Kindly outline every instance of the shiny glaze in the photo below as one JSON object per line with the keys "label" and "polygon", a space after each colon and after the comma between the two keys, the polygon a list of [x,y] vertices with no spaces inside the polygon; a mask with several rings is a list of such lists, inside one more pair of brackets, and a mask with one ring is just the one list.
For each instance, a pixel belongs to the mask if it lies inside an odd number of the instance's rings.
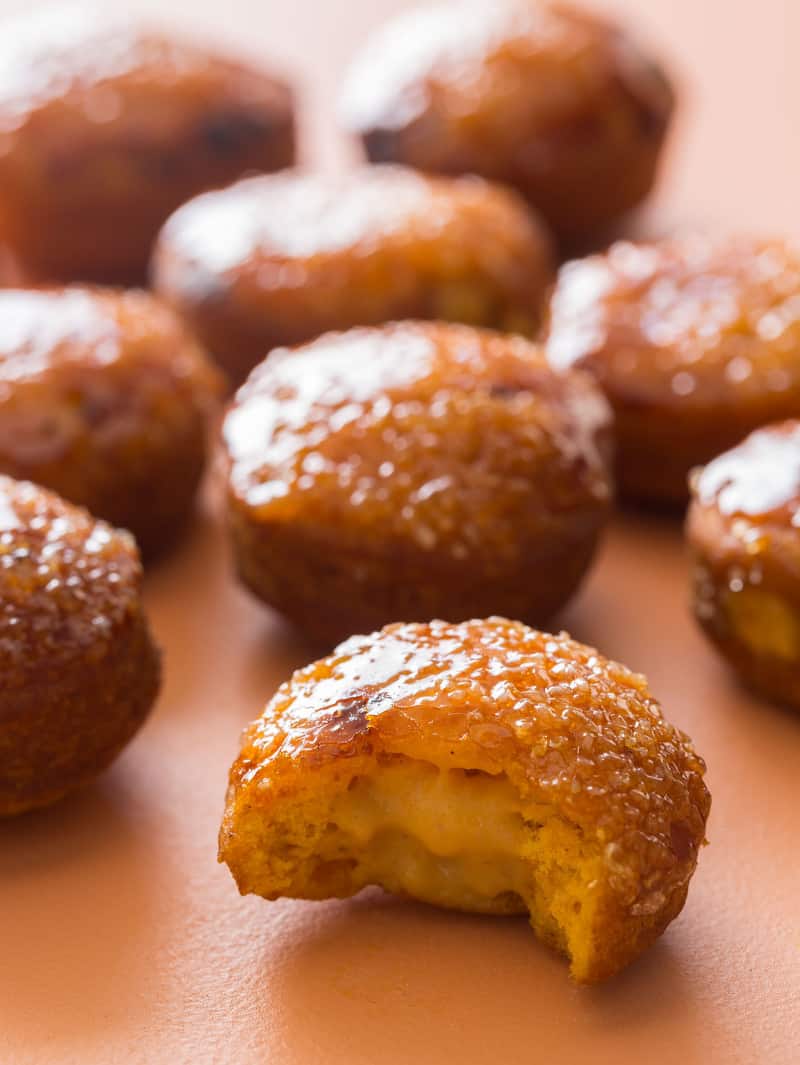
{"label": "shiny glaze", "polygon": [[[401,13],[369,39],[352,68],[343,93],[342,110],[347,127],[362,136],[372,161],[400,160],[427,170],[452,173],[473,171],[514,184],[540,208],[559,231],[599,222],[630,206],[646,193],[672,107],[672,93],[663,75],[614,24],[559,3],[501,0],[493,3],[468,2],[432,6]],[[583,197],[591,192],[597,202],[589,205]]]}
{"label": "shiny glaze", "polygon": [[85,655],[90,662],[103,657],[125,621],[139,610],[141,567],[132,536],[112,528],[37,486],[0,476],[0,693],[17,687],[34,677],[44,661],[49,671],[62,663]]}
{"label": "shiny glaze", "polygon": [[28,278],[44,281],[90,280],[143,284],[152,243],[162,223],[179,204],[206,189],[229,183],[251,170],[270,171],[294,162],[292,91],[283,82],[233,59],[150,30],[127,16],[110,16],[66,2],[6,20],[0,40],[0,239],[12,249]]}
{"label": "shiny glaze", "polygon": [[[49,5],[17,17],[11,30],[4,33],[0,50],[0,112],[3,116],[2,129],[5,134],[20,127],[32,112],[75,91],[84,92],[105,82],[129,76],[135,71],[160,66],[177,71],[177,50],[164,38],[142,36],[131,20],[121,17],[102,20],[91,6],[67,3]],[[87,119],[101,123],[111,120],[118,114],[119,101],[113,94],[96,98],[95,105],[86,107]]]}
{"label": "shiny glaze", "polygon": [[[163,433],[171,411],[173,418],[203,420],[212,409],[221,386],[218,375],[169,309],[144,291],[120,292],[89,287],[74,286],[62,289],[0,289],[0,461],[53,461],[67,454],[80,436],[96,434],[96,447],[126,435],[132,445],[137,434],[143,439],[153,433],[152,417],[157,403]],[[116,432],[109,431],[112,420],[117,419]]]}
{"label": "shiny glaze", "polygon": [[56,367],[71,365],[109,367],[125,362],[162,363],[164,373],[179,383],[194,376],[216,386],[216,374],[207,366],[171,311],[147,292],[124,291],[77,285],[63,288],[0,289],[0,397],[3,384],[40,377]]}
{"label": "shiny glaze", "polygon": [[0,476],[0,819],[53,803],[93,778],[113,760],[144,721],[159,691],[161,657],[151,638],[141,599],[142,570],[137,549],[131,534],[115,529],[39,486]]}
{"label": "shiny glaze", "polygon": [[400,167],[367,168],[355,174],[327,175],[298,172],[246,179],[227,189],[204,194],[179,209],[166,225],[163,238],[176,255],[214,273],[276,264],[274,276],[265,269],[263,287],[303,284],[303,260],[345,252],[368,255],[389,236],[411,243],[427,234],[439,234],[457,218],[459,205],[481,197],[482,184],[435,183],[418,174]]}
{"label": "shiny glaze", "polygon": [[[63,107],[70,103],[80,107],[87,122],[98,126],[111,125],[122,116],[126,98],[159,82],[167,93],[182,83],[188,87],[194,82],[196,92],[215,74],[207,53],[182,42],[143,28],[133,17],[119,13],[104,17],[94,6],[68,3],[50,5],[21,15],[5,26],[0,47],[0,137],[21,129],[29,118],[52,105]],[[275,101],[285,101],[284,89],[276,84],[271,88]],[[9,151],[11,141],[0,142]],[[253,103],[258,94],[252,91]]]}
{"label": "shiny glaze", "polygon": [[298,671],[278,692],[246,734],[241,753],[232,770],[229,804],[257,805],[303,781],[309,774],[330,764],[351,765],[354,757],[399,754],[445,768],[479,769],[493,774],[504,773],[524,799],[547,804],[583,829],[588,840],[599,841],[607,856],[606,887],[636,913],[656,912],[675,885],[687,882],[695,863],[710,800],[702,778],[705,766],[685,737],[666,722],[644,679],[562,634],[553,637],[499,617],[453,625],[438,621],[427,624],[389,626],[380,633],[350,638],[329,657]]}
{"label": "shiny glaze", "polygon": [[121,356],[121,332],[119,323],[113,314],[103,314],[97,295],[88,289],[75,288],[62,290],[10,289],[0,291],[0,382],[11,382],[38,376],[56,364],[77,358],[102,365],[112,363]]}
{"label": "shiny glaze", "polygon": [[725,516],[742,515],[751,520],[800,526],[800,421],[789,421],[759,430],[751,434],[742,444],[718,457],[697,474],[694,485],[695,496],[704,507],[715,507]]}
{"label": "shiny glaze", "polygon": [[0,472],[45,485],[112,523],[133,530],[142,549],[149,555],[166,545],[192,508],[194,491],[205,463],[207,424],[222,388],[221,378],[175,314],[149,293],[74,286],[63,289],[0,289]]}
{"label": "shiny glaze", "polygon": [[293,352],[274,353],[239,392],[223,426],[233,498],[265,519],[331,521],[369,530],[375,538],[394,532],[431,551],[439,542],[460,559],[491,541],[501,553],[513,552],[522,535],[515,521],[548,522],[547,515],[576,506],[605,506],[610,496],[605,451],[610,416],[603,399],[584,377],[554,375],[536,348],[522,339],[440,324],[407,323],[328,336]]}
{"label": "shiny glaze", "polygon": [[403,167],[375,166],[337,175],[290,172],[253,178],[199,197],[180,208],[164,226],[154,258],[154,286],[189,318],[198,335],[226,366],[253,365],[272,347],[304,342],[327,331],[408,318],[458,320],[521,332],[533,332],[553,269],[548,235],[523,202],[512,192],[476,179],[430,179]]}
{"label": "shiny glaze", "polygon": [[[374,127],[397,129],[421,117],[432,102],[446,100],[449,107],[465,116],[494,108],[504,96],[510,107],[524,109],[524,119],[542,128],[585,107],[596,91],[607,87],[609,48],[617,46],[618,31],[605,21],[562,4],[501,0],[493,3],[471,2],[415,9],[401,14],[377,33],[353,67],[343,95],[342,109],[349,127],[359,130]],[[507,65],[518,64],[530,77],[530,94],[524,101],[508,99]],[[668,113],[671,99],[662,81],[651,70],[648,89]],[[639,72],[635,56],[629,56],[631,71]]]}
{"label": "shiny glaze", "polygon": [[700,236],[655,245],[616,244],[606,253],[570,263],[563,268],[551,300],[546,349],[551,363],[558,368],[580,365],[593,370],[613,399],[679,406],[689,404],[714,405],[800,389],[800,258],[792,248],[779,242],[734,239],[721,242]]}
{"label": "shiny glaze", "polygon": [[784,705],[800,708],[800,420],[791,420],[767,426],[750,434],[742,443],[717,457],[692,477],[692,501],[687,515],[686,533],[692,559],[692,603],[695,616],[706,635],[748,686],[763,696]]}

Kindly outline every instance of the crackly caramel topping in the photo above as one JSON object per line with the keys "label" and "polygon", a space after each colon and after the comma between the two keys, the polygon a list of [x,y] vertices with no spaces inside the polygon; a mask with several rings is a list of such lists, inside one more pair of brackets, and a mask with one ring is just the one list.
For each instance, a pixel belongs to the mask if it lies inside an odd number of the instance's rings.
{"label": "crackly caramel topping", "polygon": [[549,517],[572,507],[593,507],[608,500],[610,485],[605,452],[610,413],[602,396],[586,375],[554,374],[537,347],[519,338],[440,323],[404,323],[329,335],[297,350],[271,354],[239,392],[223,426],[230,466],[230,489],[235,503],[257,512],[259,520],[292,521],[368,530],[370,538],[399,537],[431,550],[442,542],[460,559],[479,547],[508,554],[520,545],[519,522],[547,524]]}
{"label": "crackly caramel topping", "polygon": [[[547,135],[554,126],[575,116],[594,112],[614,82],[629,82],[664,122],[671,108],[671,92],[660,74],[640,58],[615,25],[564,4],[521,0],[498,0],[490,4],[468,0],[464,3],[423,7],[402,13],[384,26],[368,42],[350,72],[341,104],[347,126],[356,131],[402,129],[429,112],[451,131],[461,126],[465,145],[477,134],[488,145],[519,148],[520,132],[529,137],[538,130]],[[491,169],[491,156],[484,163]]]}
{"label": "crackly caramel topping", "polygon": [[612,398],[632,401],[706,405],[784,394],[800,387],[800,255],[781,242],[740,239],[718,242],[703,236],[647,245],[618,242],[606,253],[567,264],[562,270],[551,303],[546,349],[551,363],[558,368],[579,365],[593,370]]}
{"label": "crackly caramel topping", "polygon": [[694,479],[694,494],[703,506],[715,506],[724,515],[742,515],[753,521],[766,521],[800,526],[800,421],[791,420],[755,431],[740,445],[724,453],[707,465]]}
{"label": "crackly caramel topping", "polygon": [[214,276],[245,269],[255,274],[260,289],[298,289],[314,280],[314,271],[340,256],[379,259],[382,254],[403,257],[401,274],[425,269],[425,256],[451,261],[450,273],[473,247],[485,258],[487,275],[493,274],[491,255],[513,271],[515,262],[533,256],[535,276],[526,279],[533,288],[550,265],[548,240],[526,208],[510,191],[492,186],[478,178],[450,179],[430,178],[400,166],[375,166],[340,175],[289,172],[246,179],[228,188],[203,194],[180,208],[166,224],[161,241],[173,257],[200,270],[200,277],[190,281],[191,287],[201,288],[204,273]]}
{"label": "crackly caramel topping", "polygon": [[652,887],[667,869],[666,877],[689,877],[692,864],[683,864],[701,842],[710,800],[702,778],[706,767],[686,736],[665,721],[643,678],[565,635],[548,635],[500,618],[456,624],[440,623],[389,626],[380,633],[350,638],[327,658],[298,671],[278,692],[248,732],[231,778],[235,787],[252,789],[253,802],[260,786],[276,787],[289,776],[358,752],[397,753],[450,767],[506,774],[525,797],[551,805],[604,845],[611,876],[621,893],[636,891],[655,909],[663,902]]}
{"label": "crackly caramel topping", "polygon": [[[90,4],[58,3],[21,14],[6,22],[0,43],[0,156],[13,147],[12,133],[25,127],[31,116],[52,105],[68,105],[81,112],[87,122],[99,128],[113,124],[122,114],[128,92],[135,94],[154,88],[173,93],[178,85],[204,93],[226,74],[226,64],[211,65],[208,53],[185,42],[148,30],[126,15],[105,15]],[[272,94],[275,103],[288,107],[289,95],[284,86],[259,74],[248,87],[245,69],[229,64],[227,74],[237,70],[243,77],[239,86],[244,102],[250,94],[254,102]],[[151,112],[147,121],[157,122],[161,116]]]}
{"label": "crackly caramel topping", "polygon": [[88,448],[128,441],[156,440],[171,420],[200,419],[211,410],[221,389],[220,376],[171,310],[147,293],[135,290],[121,291],[73,285],[64,289],[0,289],[0,411],[0,452],[17,462],[58,462],[83,440]]}
{"label": "crackly caramel topping", "polygon": [[74,285],[64,288],[0,289],[0,398],[8,394],[14,383],[43,377],[56,368],[92,366],[97,371],[127,363],[161,365],[165,375],[177,382],[194,379],[200,388],[204,383],[213,394],[217,387],[216,376],[173,312],[150,294],[136,290],[117,290]]}
{"label": "crackly caramel topping", "polygon": [[140,561],[131,534],[113,528],[38,486],[0,476],[0,687],[14,687],[44,667],[57,668],[58,662],[85,656],[87,662],[104,655],[126,618],[139,609]]}

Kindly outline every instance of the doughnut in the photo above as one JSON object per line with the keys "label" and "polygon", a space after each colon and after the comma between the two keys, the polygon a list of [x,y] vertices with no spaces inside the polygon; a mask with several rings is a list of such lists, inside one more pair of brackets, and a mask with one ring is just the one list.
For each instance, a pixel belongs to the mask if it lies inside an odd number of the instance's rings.
{"label": "doughnut", "polygon": [[229,58],[149,30],[126,18],[102,16],[97,9],[62,3],[5,19],[0,40],[0,240],[9,243],[33,279],[40,281],[98,281],[106,283],[143,283],[153,241],[162,223],[178,205],[203,190],[228,183],[251,171],[268,171],[292,164],[294,157],[293,113],[291,92],[283,82]]}
{"label": "doughnut", "polygon": [[594,239],[645,198],[652,186],[673,108],[673,92],[663,71],[618,24],[563,4],[528,0],[460,0],[402,12],[367,40],[346,81],[341,108],[345,127],[362,141],[369,160],[401,162],[434,173],[454,174],[470,172],[516,187],[543,216],[564,244],[576,246]]}
{"label": "doughnut", "polygon": [[568,263],[562,268],[550,302],[544,343],[550,362],[556,369],[580,367],[594,373],[615,410],[617,435],[617,475],[621,496],[659,504],[686,504],[689,470],[710,460],[762,424],[800,414],[800,254],[786,243],[740,237],[717,239],[704,236],[691,236],[650,244],[615,243],[607,253]]}
{"label": "doughnut", "polygon": [[352,637],[327,658],[301,669],[281,687],[246,733],[231,771],[219,851],[243,894],[310,899],[351,896],[369,884],[445,908],[487,914],[527,913],[538,938],[570,959],[573,979],[588,984],[613,976],[653,942],[682,909],[703,837],[711,799],[703,780],[705,766],[686,736],[666,721],[644,678],[562,634],[554,637],[497,617],[460,623],[395,624],[369,636]]}
{"label": "doughnut", "polygon": [[228,483],[228,522],[238,574],[249,589],[327,647],[355,632],[370,631],[393,620],[464,619],[499,611],[528,620],[549,618],[572,595],[588,566],[609,511],[612,489],[609,467],[610,411],[589,375],[553,373],[540,350],[527,340],[453,324],[409,322],[327,335],[306,346],[270,354],[238,392],[222,426]]}
{"label": "doughnut", "polygon": [[203,342],[238,383],[273,347],[303,343],[326,332],[405,318],[453,320],[524,333],[534,332],[552,275],[550,244],[543,227],[514,193],[477,179],[426,178],[403,167],[364,167],[346,175],[290,173],[248,179],[224,190],[206,193],[180,208],[168,221],[157,244],[153,271],[154,287],[185,316]]}
{"label": "doughnut", "polygon": [[112,524],[131,530],[147,558],[171,546],[189,519],[205,461],[208,418],[222,389],[219,374],[173,312],[151,295],[137,290],[123,291],[76,285],[63,288],[0,289],[0,472],[46,486]]}
{"label": "doughnut", "polygon": [[759,693],[779,703],[800,709],[800,420],[789,420],[755,430],[741,443],[696,471],[692,479],[692,499],[687,518],[687,536],[693,560],[693,611],[704,632],[746,684]]}
{"label": "doughnut", "polygon": [[142,724],[156,698],[160,680],[160,656],[152,641],[141,600],[141,567],[135,543],[128,533],[113,528],[37,485],[0,476],[0,816],[9,816],[51,804],[92,779],[114,759]]}

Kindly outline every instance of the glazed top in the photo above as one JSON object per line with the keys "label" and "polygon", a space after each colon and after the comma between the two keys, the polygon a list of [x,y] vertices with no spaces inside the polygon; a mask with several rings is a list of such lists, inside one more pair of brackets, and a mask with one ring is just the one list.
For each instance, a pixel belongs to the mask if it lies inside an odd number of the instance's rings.
{"label": "glazed top", "polygon": [[223,384],[219,374],[173,312],[152,295],[138,290],[121,291],[85,286],[0,290],[0,453],[33,463],[58,459],[88,430],[109,445],[126,437],[157,435],[172,418],[183,422],[205,417],[215,405]]}
{"label": "glazed top", "polygon": [[235,96],[239,103],[272,107],[284,112],[290,109],[290,92],[284,84],[236,63],[144,28],[126,15],[104,15],[95,6],[65,2],[47,6],[4,20],[0,44],[0,158],[14,147],[14,133],[28,130],[35,136],[38,117],[56,107],[62,122],[71,112],[89,126],[112,127],[127,104],[154,102],[153,93],[161,100],[161,110],[147,109],[148,128],[154,130],[168,124],[172,111],[203,97],[218,105],[220,93]]}
{"label": "glazed top", "polygon": [[106,653],[127,619],[140,611],[141,567],[133,536],[92,518],[86,511],[37,486],[0,476],[0,686],[6,689],[22,686],[45,669],[58,669],[59,663],[74,662],[77,657],[93,662]]}
{"label": "glazed top", "polygon": [[[341,175],[289,172],[246,179],[227,188],[200,195],[178,209],[166,223],[159,243],[171,257],[194,268],[187,285],[201,292],[222,274],[251,269],[262,288],[299,288],[310,278],[305,272],[318,262],[350,255],[364,259],[392,246],[405,251],[406,259],[422,258],[420,247],[467,247],[477,242],[533,244],[540,248],[542,274],[549,266],[549,247],[546,235],[527,207],[509,190],[494,186],[474,177],[458,179],[429,178],[403,166],[370,166]],[[170,287],[185,287],[180,272],[170,272],[165,279]],[[529,279],[532,289],[538,279]],[[204,272],[212,278],[204,283]]]}
{"label": "glazed top", "polygon": [[800,420],[789,420],[753,432],[738,446],[722,454],[697,473],[693,480],[693,495],[704,507],[716,507],[724,516],[743,516],[750,520],[787,525],[800,529]]}
{"label": "glazed top", "polygon": [[[496,144],[519,153],[519,133],[548,132],[559,124],[598,107],[611,88],[625,88],[661,126],[666,123],[672,108],[672,93],[661,72],[642,58],[616,25],[565,4],[527,0],[496,0],[492,3],[469,0],[456,4],[436,5],[403,12],[372,35],[353,66],[343,93],[342,110],[346,124],[355,132],[402,129],[432,111],[446,118],[450,127],[462,125],[465,142],[477,136],[486,145]],[[491,170],[493,160],[488,152],[483,164]]]}
{"label": "glazed top", "polygon": [[611,398],[625,404],[648,403],[707,406],[783,394],[800,388],[800,255],[785,243],[738,238],[721,242],[701,236],[655,244],[616,243],[607,253],[568,263],[561,271],[551,300],[549,329],[545,344],[549,360],[557,369],[581,365],[595,373]]}
{"label": "glazed top", "polygon": [[492,774],[505,773],[526,799],[552,806],[604,846],[611,886],[637,913],[657,912],[669,890],[691,874],[711,801],[702,779],[705,767],[685,736],[665,721],[643,678],[562,634],[554,637],[501,618],[452,625],[442,622],[389,626],[380,633],[350,638],[329,657],[302,669],[283,685],[247,733],[231,775],[232,792],[251,803],[327,764],[365,754],[397,753],[448,768],[479,769]]}
{"label": "glazed top", "polygon": [[[64,288],[0,289],[0,403],[24,382],[41,380],[91,368],[99,384],[103,370],[108,375],[131,366],[158,371],[162,383],[171,381],[175,387],[192,388],[201,407],[210,403],[220,388],[218,374],[185,329],[178,317],[158,299],[140,290],[120,290],[75,285]],[[90,386],[91,375],[83,377]]]}
{"label": "glazed top", "polygon": [[239,391],[222,430],[229,458],[229,484],[233,502],[252,511],[260,520],[368,530],[371,541],[382,532],[430,549],[443,541],[461,559],[482,544],[504,554],[518,549],[525,523],[545,523],[572,507],[605,508],[611,492],[605,454],[611,417],[605,400],[587,376],[552,372],[538,348],[520,338],[443,323],[404,323],[328,335],[302,348],[271,354]]}

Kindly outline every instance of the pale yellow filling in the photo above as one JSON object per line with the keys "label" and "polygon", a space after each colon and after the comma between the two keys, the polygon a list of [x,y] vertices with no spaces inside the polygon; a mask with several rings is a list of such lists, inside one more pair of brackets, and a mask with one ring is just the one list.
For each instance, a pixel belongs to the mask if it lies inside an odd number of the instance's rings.
{"label": "pale yellow filling", "polygon": [[800,658],[800,620],[796,611],[782,599],[775,595],[760,589],[749,587],[726,597],[726,607],[729,623],[739,638],[756,653],[792,660]]}
{"label": "pale yellow filling", "polygon": [[592,889],[597,880],[601,858],[597,847],[587,845],[578,827],[555,815],[552,809],[524,802],[506,777],[459,770],[442,771],[426,763],[405,760],[382,767],[372,775],[354,778],[348,790],[337,797],[330,810],[327,827],[315,848],[313,878],[318,888],[348,893],[370,884],[448,908],[489,913],[529,912],[533,926],[544,939],[573,956],[591,949],[587,939],[591,923]]}

